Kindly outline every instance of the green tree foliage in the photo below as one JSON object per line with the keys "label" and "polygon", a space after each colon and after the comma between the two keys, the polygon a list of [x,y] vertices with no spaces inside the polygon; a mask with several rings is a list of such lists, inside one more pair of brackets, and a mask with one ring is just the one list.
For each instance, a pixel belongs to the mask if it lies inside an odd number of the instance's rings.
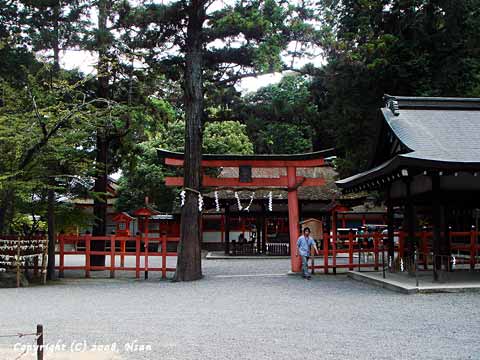
{"label": "green tree foliage", "polygon": [[259,137],[263,142],[263,146],[267,153],[280,154],[294,154],[307,152],[311,151],[311,147],[312,143],[311,138],[311,134],[304,127],[288,123],[269,123],[260,130]]}
{"label": "green tree foliage", "polygon": [[206,123],[203,135],[203,152],[213,154],[253,154],[253,145],[248,136],[246,130],[246,125],[242,125],[237,121],[225,121],[221,122]]}
{"label": "green tree foliage", "polygon": [[[116,204],[117,211],[127,211],[144,206],[144,200],[147,195],[150,201],[158,210],[170,212],[177,192],[165,186],[164,180],[165,176],[178,176],[182,174],[160,164],[156,150],[160,148],[178,152],[184,152],[184,131],[185,125],[183,120],[174,121],[157,125],[158,130],[149,140],[136,145],[135,155],[129,157],[122,176],[119,181],[118,200]],[[253,154],[253,145],[246,132],[246,126],[236,121],[213,122],[205,125],[203,141],[203,152],[217,154]],[[165,103],[159,100],[155,100],[157,106],[165,107]]]}
{"label": "green tree foliage", "polygon": [[315,95],[312,89],[312,81],[310,77],[297,74],[288,74],[278,83],[261,88],[257,91],[242,98],[237,98],[231,112],[234,116],[247,125],[248,132],[254,143],[256,153],[298,153],[327,148],[332,145],[331,133],[325,126],[315,101]]}
{"label": "green tree foliage", "polygon": [[477,29],[479,24],[478,1],[472,0],[452,1],[448,0],[436,1],[414,0],[407,1],[393,0],[343,1],[323,0],[320,4],[325,25],[323,44],[327,53],[328,64],[323,68],[312,73],[315,77],[314,88],[319,97],[318,105],[326,124],[334,131],[336,146],[342,158],[339,162],[342,175],[362,170],[366,165],[376,134],[377,109],[381,106],[383,93],[416,96],[474,96],[478,88],[479,57]]}
{"label": "green tree foliage", "polygon": [[89,5],[86,0],[71,0],[67,1],[59,0],[19,0],[19,13],[28,37],[28,42],[35,52],[44,51],[53,58],[54,65],[59,69],[60,55],[60,51],[75,48],[81,43],[90,20],[86,16]]}
{"label": "green tree foliage", "polygon": [[[48,67],[44,67],[38,73],[29,75],[23,88],[19,89],[3,82],[3,105],[0,109],[0,187],[1,199],[0,224],[2,228],[16,217],[16,212],[27,212],[28,216],[41,215],[47,189],[53,185],[57,179],[69,179],[88,176],[91,165],[91,157],[88,150],[91,146],[91,135],[93,120],[98,114],[94,105],[96,99],[88,100],[80,89],[81,83],[75,82],[68,76],[53,81]],[[57,188],[58,192],[67,192],[71,181],[63,181],[64,185]],[[34,213],[34,208],[39,213]]]}

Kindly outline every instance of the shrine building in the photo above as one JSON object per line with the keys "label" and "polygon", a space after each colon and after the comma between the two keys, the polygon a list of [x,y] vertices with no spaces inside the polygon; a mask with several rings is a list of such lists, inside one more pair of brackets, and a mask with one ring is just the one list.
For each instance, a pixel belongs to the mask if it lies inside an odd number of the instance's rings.
{"label": "shrine building", "polygon": [[394,257],[394,216],[399,213],[403,218],[403,229],[407,232],[406,257],[412,259],[415,254],[422,259],[427,269],[431,264],[435,281],[453,270],[453,265],[465,262],[471,270],[475,270],[479,248],[478,231],[480,209],[480,99],[466,98],[410,97],[385,95],[385,104],[379,113],[380,124],[376,148],[368,170],[337,182],[346,194],[361,191],[381,191],[384,195],[388,210],[388,247],[389,257]]}

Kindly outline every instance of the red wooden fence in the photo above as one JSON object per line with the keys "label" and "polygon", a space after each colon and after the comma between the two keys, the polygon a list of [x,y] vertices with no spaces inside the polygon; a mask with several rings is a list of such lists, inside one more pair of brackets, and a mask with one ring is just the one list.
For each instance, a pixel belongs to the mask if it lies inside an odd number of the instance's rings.
{"label": "red wooden fence", "polygon": [[[158,271],[162,273],[162,278],[166,278],[167,272],[173,272],[177,269],[173,267],[167,267],[167,257],[177,256],[177,252],[168,251],[168,243],[178,243],[179,237],[169,237],[166,235],[159,237],[143,237],[139,235],[134,237],[118,236],[114,235],[108,236],[76,235],[60,235],[58,238],[59,247],[57,253],[59,256],[59,265],[56,267],[59,271],[59,276],[63,278],[65,270],[83,270],[86,278],[90,277],[90,272],[94,271],[109,270],[111,279],[115,277],[115,271],[135,271],[136,278],[140,278],[140,271],[145,272],[145,278],[148,278],[148,271]],[[110,259],[110,264],[107,266],[94,266],[90,264],[90,255],[103,255]],[[65,265],[65,258],[71,255],[84,255],[84,265]],[[149,259],[152,257],[162,257],[161,267],[149,267]],[[92,242],[105,242],[105,250],[100,251],[96,250],[92,250]],[[135,266],[125,266],[125,257],[135,257]],[[149,251],[149,245],[158,243],[159,251]],[[127,242],[133,242],[135,245],[134,251],[127,251]],[[70,245],[71,249],[66,249],[66,245]],[[141,259],[145,260],[143,266],[141,264]],[[120,263],[116,264],[119,257]]]}
{"label": "red wooden fence", "polygon": [[[322,240],[316,242],[322,259],[317,258],[312,262],[311,269],[322,269],[327,274],[331,268],[335,274],[336,269],[347,268],[351,270],[363,268],[371,268],[378,270],[380,266],[385,265],[396,259],[387,259],[386,234],[377,233],[354,234],[353,232],[345,235],[337,234],[332,235],[325,233]],[[457,265],[468,264],[471,269],[475,269],[480,249],[478,241],[480,232],[472,230],[465,232],[449,232],[449,242],[451,253]],[[433,233],[429,231],[420,231],[415,234],[418,244],[417,250],[418,264],[426,270],[432,265],[435,260],[432,253],[432,245]],[[407,235],[405,231],[395,232],[394,252],[396,257],[401,259],[405,258],[405,250]]]}

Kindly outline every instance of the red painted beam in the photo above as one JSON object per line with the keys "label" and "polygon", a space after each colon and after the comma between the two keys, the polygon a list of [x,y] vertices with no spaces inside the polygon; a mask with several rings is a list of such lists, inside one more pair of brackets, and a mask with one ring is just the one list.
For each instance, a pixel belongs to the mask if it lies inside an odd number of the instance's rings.
{"label": "red painted beam", "polygon": [[[289,185],[287,177],[285,176],[277,178],[253,178],[251,182],[240,182],[238,178],[215,178],[203,175],[202,186],[209,187],[246,187],[250,186],[261,187],[265,187],[269,186],[276,187],[283,187],[287,188]],[[305,178],[297,175],[296,180],[296,184],[300,184],[300,186],[322,186],[326,184],[325,178]],[[165,180],[166,186],[183,186],[184,182],[183,177],[166,177]]]}
{"label": "red painted beam", "polygon": [[[254,168],[274,168],[289,167],[293,166],[298,168],[299,167],[313,167],[324,166],[325,162],[323,158],[318,159],[300,160],[202,160],[201,167],[228,167],[251,166]],[[165,164],[173,166],[183,166],[183,159],[165,158]]]}

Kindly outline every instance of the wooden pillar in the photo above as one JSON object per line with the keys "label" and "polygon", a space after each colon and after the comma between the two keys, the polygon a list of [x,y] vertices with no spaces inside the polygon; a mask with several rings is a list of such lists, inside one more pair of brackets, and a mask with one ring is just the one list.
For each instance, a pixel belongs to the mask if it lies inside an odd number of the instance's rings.
{"label": "wooden pillar", "polygon": [[387,191],[387,245],[388,261],[391,261],[392,266],[394,262],[394,210],[391,198],[390,197],[390,187]]}
{"label": "wooden pillar", "polygon": [[224,215],[221,215],[220,220],[221,237],[221,243],[224,243],[224,239],[225,227]]}
{"label": "wooden pillar", "polygon": [[149,257],[148,259],[149,247],[149,222],[148,215],[147,215],[144,220],[144,232],[145,236],[144,245],[144,278],[148,280]]}
{"label": "wooden pillar", "polygon": [[291,272],[301,272],[301,258],[296,256],[297,251],[296,246],[297,240],[299,236],[299,219],[298,196],[298,192],[296,186],[296,168],[291,166],[287,168],[288,186],[288,203],[289,225],[290,250],[291,262]]}
{"label": "wooden pillar", "polygon": [[450,215],[450,211],[449,207],[444,205],[443,208],[443,228],[444,234],[442,243],[443,245],[441,248],[442,253],[448,255],[448,270],[451,271],[451,262],[450,264],[451,254],[450,231],[449,224],[450,218],[449,213]]}
{"label": "wooden pillar", "polygon": [[263,212],[260,216],[256,217],[256,234],[257,250],[257,254],[260,254],[262,251],[262,241],[261,236],[263,224],[263,220],[262,219],[264,216]]}
{"label": "wooden pillar", "polygon": [[267,253],[267,249],[266,245],[267,243],[268,225],[268,221],[266,216],[264,216],[263,219],[261,235],[262,239],[262,253],[265,255]]}
{"label": "wooden pillar", "polygon": [[432,184],[432,195],[433,199],[432,204],[433,240],[432,248],[433,254],[433,273],[434,281],[438,281],[441,275],[440,273],[441,271],[441,234],[442,220],[441,222],[442,212],[441,205],[439,196],[440,178],[438,174],[431,176]]}
{"label": "wooden pillar", "polygon": [[225,235],[224,234],[225,240],[225,245],[224,243],[225,249],[225,255],[229,255],[230,253],[230,205],[227,203],[225,207],[224,223]]}
{"label": "wooden pillar", "polygon": [[432,194],[433,198],[432,205],[433,233],[433,240],[434,270],[433,268],[434,281],[441,281],[444,276],[444,271],[448,271],[450,267],[449,263],[450,261],[450,247],[449,236],[448,221],[446,220],[448,211],[445,206],[441,203],[440,180],[440,176],[435,174],[432,178]]}
{"label": "wooden pillar", "polygon": [[413,258],[415,247],[415,213],[413,199],[411,193],[411,180],[409,179],[404,183],[406,184],[405,215],[407,230],[407,246],[408,266],[408,270],[411,275],[413,272]]}

